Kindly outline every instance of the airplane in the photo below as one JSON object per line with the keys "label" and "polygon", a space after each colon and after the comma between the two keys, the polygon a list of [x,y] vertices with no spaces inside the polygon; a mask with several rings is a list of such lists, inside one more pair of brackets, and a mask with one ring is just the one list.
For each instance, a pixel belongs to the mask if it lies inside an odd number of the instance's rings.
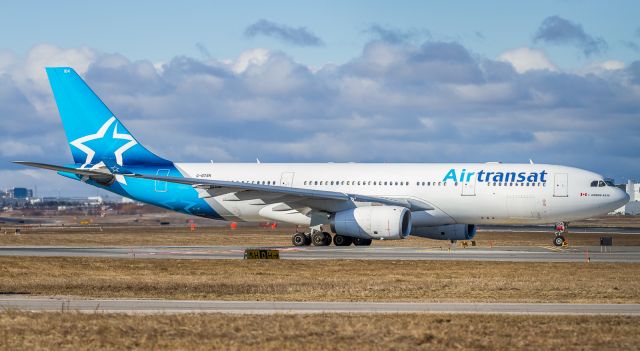
{"label": "airplane", "polygon": [[474,239],[478,225],[531,225],[561,223],[562,230],[556,231],[553,243],[558,247],[565,243],[565,223],[607,213],[627,203],[630,196],[597,173],[567,166],[546,164],[460,163],[213,163],[176,163],[158,156],[143,146],[71,67],[48,67],[46,71],[73,157],[73,164],[61,165],[14,161],[19,164],[57,171],[61,175],[142,202],[190,215],[231,221],[260,222],[265,220],[289,223],[310,229],[292,234],[292,244],[296,246],[314,245],[367,246],[374,240],[399,240],[411,235],[434,239],[455,241]]}

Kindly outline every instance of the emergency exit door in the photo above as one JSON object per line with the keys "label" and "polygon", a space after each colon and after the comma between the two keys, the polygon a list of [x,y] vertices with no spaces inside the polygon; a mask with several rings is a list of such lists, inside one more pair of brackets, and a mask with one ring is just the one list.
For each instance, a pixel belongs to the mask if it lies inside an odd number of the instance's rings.
{"label": "emergency exit door", "polygon": [[554,176],[554,197],[568,197],[568,174],[566,173],[555,173]]}

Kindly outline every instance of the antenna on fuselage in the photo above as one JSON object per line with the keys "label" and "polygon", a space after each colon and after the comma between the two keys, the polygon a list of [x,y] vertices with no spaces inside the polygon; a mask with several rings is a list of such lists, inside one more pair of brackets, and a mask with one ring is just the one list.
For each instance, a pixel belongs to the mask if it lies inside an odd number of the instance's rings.
{"label": "antenna on fuselage", "polygon": [[530,164],[532,165],[535,163],[531,160],[533,159],[529,159]]}
{"label": "antenna on fuselage", "polygon": [[261,163],[259,159],[260,158],[256,158],[256,163],[259,164]]}

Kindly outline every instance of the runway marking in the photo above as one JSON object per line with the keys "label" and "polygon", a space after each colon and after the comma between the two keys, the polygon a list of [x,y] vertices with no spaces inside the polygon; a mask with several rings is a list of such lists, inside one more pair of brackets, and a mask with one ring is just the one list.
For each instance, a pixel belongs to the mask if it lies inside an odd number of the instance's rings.
{"label": "runway marking", "polygon": [[572,247],[566,248],[551,246],[538,246],[541,248],[556,252],[574,252],[579,251],[575,248],[570,248]]}

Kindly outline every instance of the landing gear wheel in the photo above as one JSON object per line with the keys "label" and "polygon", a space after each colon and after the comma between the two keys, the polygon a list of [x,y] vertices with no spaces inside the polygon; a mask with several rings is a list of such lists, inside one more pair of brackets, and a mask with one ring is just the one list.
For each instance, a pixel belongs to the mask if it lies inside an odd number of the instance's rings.
{"label": "landing gear wheel", "polygon": [[353,242],[355,246],[370,246],[372,242],[372,239],[353,238]]}
{"label": "landing gear wheel", "polygon": [[353,238],[351,237],[340,235],[335,235],[333,238],[333,242],[335,246],[348,246],[352,244]]}
{"label": "landing gear wheel", "polygon": [[292,237],[292,244],[295,246],[303,246],[308,245],[307,243],[309,239],[308,239],[306,234],[304,233],[296,232]]}
{"label": "landing gear wheel", "polygon": [[559,235],[555,237],[553,242],[555,246],[560,247],[565,243],[565,239],[564,236],[560,235]]}
{"label": "landing gear wheel", "polygon": [[325,246],[329,246],[331,244],[332,240],[332,235],[327,232],[323,232],[324,238]]}
{"label": "landing gear wheel", "polygon": [[[329,239],[327,240],[325,233],[320,232],[316,232],[311,235],[311,240],[313,245],[316,246],[325,246],[329,245],[330,241],[330,239]],[[330,238],[330,234],[329,237]]]}

